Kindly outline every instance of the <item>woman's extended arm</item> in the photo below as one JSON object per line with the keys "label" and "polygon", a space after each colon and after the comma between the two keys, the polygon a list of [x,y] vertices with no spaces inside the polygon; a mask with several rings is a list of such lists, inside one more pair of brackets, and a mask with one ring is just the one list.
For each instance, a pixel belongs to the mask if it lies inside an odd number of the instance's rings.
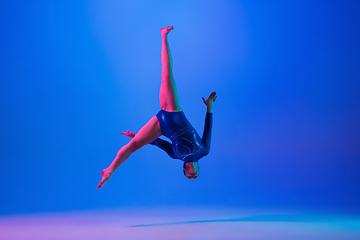
{"label": "woman's extended arm", "polygon": [[[148,144],[159,146],[158,147],[163,150],[172,158],[176,158],[173,151],[171,143],[168,142],[159,138],[158,138]],[[133,138],[135,137],[135,133],[128,130],[127,132],[122,132],[120,133],[129,137]]]}
{"label": "woman's extended arm", "polygon": [[206,114],[204,130],[202,139],[202,143],[204,147],[203,151],[201,155],[204,156],[205,156],[208,154],[210,150],[211,134],[213,119],[212,113],[207,112],[209,113]]}
{"label": "woman's extended arm", "polygon": [[215,101],[217,97],[216,94],[216,92],[212,92],[207,100],[206,100],[203,98],[202,98],[204,102],[207,106],[207,112],[205,122],[204,130],[202,139],[202,143],[204,147],[204,149],[202,153],[202,156],[206,156],[209,152],[210,150],[211,134],[213,119],[212,112],[212,108]]}

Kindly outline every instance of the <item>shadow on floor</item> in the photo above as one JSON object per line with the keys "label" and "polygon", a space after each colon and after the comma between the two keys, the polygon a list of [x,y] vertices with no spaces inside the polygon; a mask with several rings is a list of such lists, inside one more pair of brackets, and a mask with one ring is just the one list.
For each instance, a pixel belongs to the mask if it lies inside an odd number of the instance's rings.
{"label": "shadow on floor", "polygon": [[240,218],[224,219],[205,220],[187,221],[180,222],[164,223],[153,224],[133,225],[128,227],[145,227],[156,226],[177,225],[185,224],[202,223],[210,223],[233,222],[298,222],[319,223],[344,221],[355,221],[359,223],[359,218],[342,217],[331,215],[314,215],[294,214],[289,215],[262,215],[247,217]]}

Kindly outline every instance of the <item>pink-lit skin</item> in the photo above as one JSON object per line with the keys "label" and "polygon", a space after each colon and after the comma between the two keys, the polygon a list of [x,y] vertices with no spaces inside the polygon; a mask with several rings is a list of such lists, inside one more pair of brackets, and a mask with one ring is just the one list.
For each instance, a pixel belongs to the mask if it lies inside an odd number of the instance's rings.
{"label": "pink-lit skin", "polygon": [[108,168],[101,170],[102,179],[99,184],[97,188],[101,188],[110,178],[117,168],[123,164],[127,160],[130,155],[142,147],[146,145],[162,135],[162,132],[158,121],[156,116],[154,116],[141,128],[134,138],[131,139],[129,143],[123,146],[118,152],[115,158]]}
{"label": "pink-lit skin", "polygon": [[[117,168],[123,164],[127,160],[130,155],[142,147],[146,145],[162,135],[162,131],[159,123],[156,116],[154,116],[146,123],[130,141],[130,142],[122,147],[118,152],[115,158],[108,168],[101,170],[102,179],[99,184],[97,188],[100,189],[110,178]],[[160,29],[162,40],[161,58],[162,66],[161,81],[160,92],[159,96],[161,109],[168,111],[180,111],[181,109],[179,103],[176,86],[173,78],[171,69],[172,67],[172,62],[170,52],[167,41],[167,34],[174,28],[170,25],[169,27]]]}
{"label": "pink-lit skin", "polygon": [[[115,158],[108,168],[101,170],[102,179],[97,188],[100,189],[109,180],[112,175],[129,157],[133,153],[162,135],[162,131],[160,125],[156,116],[153,116],[136,134],[132,132],[121,133],[132,138],[129,143],[123,146],[118,152]],[[167,34],[174,28],[171,26],[160,30],[162,40],[161,59],[162,66],[160,91],[159,95],[160,105],[161,109],[170,112],[177,112],[182,110],[180,106],[176,85],[172,72],[172,59],[167,39]],[[203,97],[204,102],[207,106],[207,112],[212,112],[212,106],[216,98],[216,94],[214,91],[206,101]],[[198,168],[194,167],[192,172]],[[192,176],[195,174],[188,173]]]}

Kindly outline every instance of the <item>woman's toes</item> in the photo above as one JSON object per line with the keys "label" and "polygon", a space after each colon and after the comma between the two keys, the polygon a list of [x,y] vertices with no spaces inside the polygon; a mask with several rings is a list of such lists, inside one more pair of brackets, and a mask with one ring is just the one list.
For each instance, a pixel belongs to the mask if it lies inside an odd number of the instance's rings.
{"label": "woman's toes", "polygon": [[160,30],[162,35],[167,35],[169,31],[173,29],[173,26],[169,26],[165,28],[161,28],[161,30]]}

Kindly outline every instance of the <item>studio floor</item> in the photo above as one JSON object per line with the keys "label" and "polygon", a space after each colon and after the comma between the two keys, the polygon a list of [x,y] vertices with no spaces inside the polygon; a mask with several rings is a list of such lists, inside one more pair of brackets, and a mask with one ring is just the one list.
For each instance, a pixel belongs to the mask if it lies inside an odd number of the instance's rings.
{"label": "studio floor", "polygon": [[352,214],[326,213],[317,213],[283,210],[242,209],[218,207],[167,207],[138,208],[124,208],[67,212],[22,214],[0,216],[0,239],[8,240],[55,239],[77,240],[81,239],[94,240],[104,239],[145,240],[162,240],[191,239],[204,240],[209,239],[213,240],[250,239],[254,240],[261,239],[293,239],[319,240],[324,239],[353,239],[360,240],[360,216]]}

